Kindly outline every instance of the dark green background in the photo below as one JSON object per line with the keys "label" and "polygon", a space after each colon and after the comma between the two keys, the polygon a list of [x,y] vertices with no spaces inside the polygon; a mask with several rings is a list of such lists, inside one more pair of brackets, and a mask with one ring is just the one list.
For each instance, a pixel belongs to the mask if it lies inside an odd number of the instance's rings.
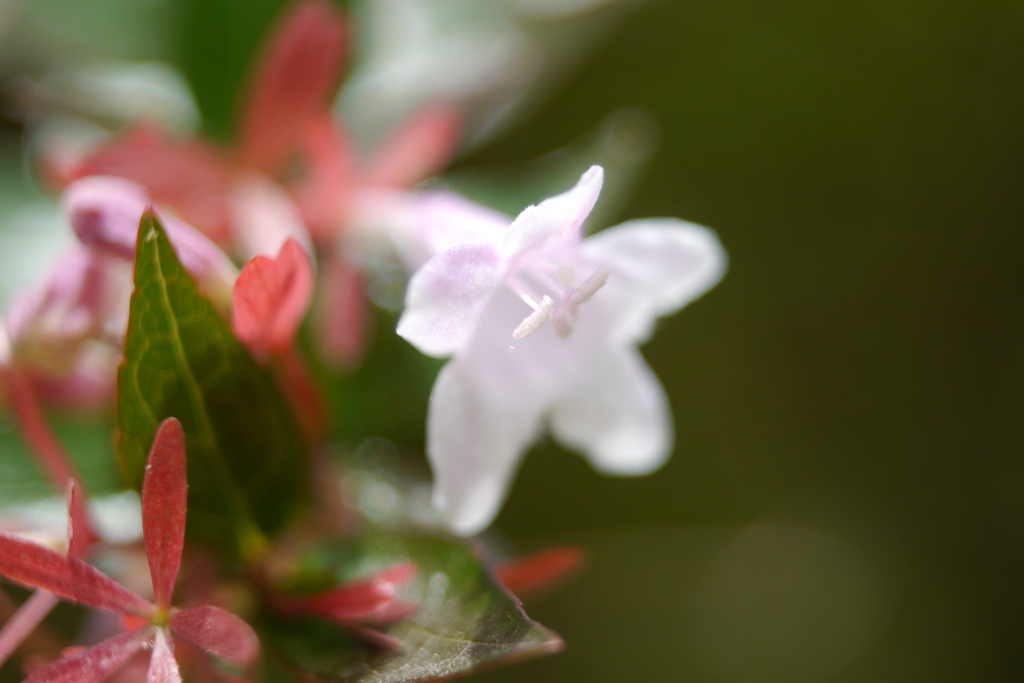
{"label": "dark green background", "polygon": [[[569,641],[566,654],[481,676],[480,680],[583,681],[1012,681],[1024,679],[1024,316],[1024,5],[1019,2],[756,0],[666,1],[646,5],[624,20],[563,87],[504,137],[460,160],[460,168],[493,167],[526,161],[574,140],[624,104],[651,111],[663,130],[660,150],[621,217],[678,216],[716,228],[731,257],[730,271],[721,285],[680,315],[664,322],[644,353],[666,386],[676,418],[678,452],[659,474],[638,480],[603,479],[579,458],[546,444],[527,457],[497,527],[523,549],[549,542],[582,542],[591,550],[591,567],[579,581],[527,608]],[[151,53],[177,55],[211,118],[208,129],[224,134],[237,78],[277,0],[186,0],[163,8],[171,37]]]}

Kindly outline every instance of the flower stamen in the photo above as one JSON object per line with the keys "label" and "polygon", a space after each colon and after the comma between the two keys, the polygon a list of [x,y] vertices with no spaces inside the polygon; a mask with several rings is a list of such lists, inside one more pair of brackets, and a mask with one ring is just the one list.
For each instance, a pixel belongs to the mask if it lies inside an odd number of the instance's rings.
{"label": "flower stamen", "polygon": [[527,316],[517,328],[512,333],[513,338],[517,340],[523,339],[539,329],[548,318],[554,307],[554,300],[550,297],[545,295],[540,304],[531,314]]}

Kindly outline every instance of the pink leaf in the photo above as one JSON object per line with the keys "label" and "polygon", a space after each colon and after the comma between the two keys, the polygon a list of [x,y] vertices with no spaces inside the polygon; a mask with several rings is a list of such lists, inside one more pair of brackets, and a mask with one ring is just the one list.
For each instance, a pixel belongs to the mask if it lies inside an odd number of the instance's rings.
{"label": "pink leaf", "polygon": [[573,546],[563,546],[542,550],[499,565],[494,569],[494,574],[507,589],[520,599],[540,593],[568,579],[581,570],[586,556],[581,548]]}
{"label": "pink leaf", "polygon": [[308,255],[295,240],[289,239],[282,247],[276,258],[257,256],[250,260],[243,269],[236,282],[233,295],[233,328],[237,337],[258,355],[268,352],[282,353],[290,347],[311,299],[313,288],[313,273]]}
{"label": "pink leaf", "polygon": [[274,171],[300,141],[301,132],[318,110],[327,108],[337,86],[345,54],[347,28],[337,11],[326,0],[306,0],[296,5],[280,24],[271,42],[266,46],[251,89],[247,110],[241,128],[241,147],[248,162],[264,171]]}
{"label": "pink leaf", "polygon": [[151,629],[146,628],[122,633],[75,654],[61,659],[34,672],[26,679],[25,683],[99,683],[107,678],[121,667],[135,654],[144,648],[152,633]]}
{"label": "pink leaf", "polygon": [[157,431],[149,457],[142,490],[142,509],[144,540],[151,573],[156,605],[163,610],[169,609],[180,563],[184,541],[187,506],[187,488],[185,438],[180,422],[172,417],[162,423]]}
{"label": "pink leaf", "polygon": [[213,655],[243,667],[250,665],[259,654],[259,640],[252,628],[243,620],[231,613],[218,607],[205,606],[172,614],[170,624],[172,630],[179,636],[189,641]]}
{"label": "pink leaf", "polygon": [[452,158],[458,146],[462,125],[462,118],[458,110],[453,107],[439,104],[422,109],[386,139],[376,154],[369,170],[367,179],[369,183],[398,188],[409,187],[440,171]]}
{"label": "pink leaf", "polygon": [[154,644],[147,673],[147,683],[181,683],[182,679],[167,631],[163,629],[156,629]]}
{"label": "pink leaf", "polygon": [[94,607],[148,618],[154,612],[152,605],[94,568],[78,559],[14,536],[0,533],[0,575],[26,586],[47,590],[65,599]]}

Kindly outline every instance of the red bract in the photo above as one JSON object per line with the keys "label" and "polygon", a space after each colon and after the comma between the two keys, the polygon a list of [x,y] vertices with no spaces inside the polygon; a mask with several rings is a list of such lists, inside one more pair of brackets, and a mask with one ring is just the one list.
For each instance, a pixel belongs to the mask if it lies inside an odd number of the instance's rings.
{"label": "red bract", "polygon": [[149,683],[175,683],[181,679],[173,654],[172,633],[196,645],[212,655],[242,666],[251,665],[258,653],[258,639],[248,624],[225,610],[210,606],[178,611],[170,606],[184,541],[187,493],[184,435],[180,423],[172,418],[162,423],[155,437],[144,479],[142,501],[144,539],[154,588],[155,604],[147,601],[79,559],[13,536],[0,534],[0,574],[23,585],[45,590],[67,600],[145,620],[148,624],[120,634],[34,672],[27,680],[31,683],[95,683],[108,677],[139,651],[152,647],[148,678]]}
{"label": "red bract", "polygon": [[366,625],[386,625],[410,615],[416,608],[416,604],[398,599],[397,594],[400,587],[415,576],[417,568],[413,562],[405,562],[393,566],[369,577],[349,582],[332,589],[308,596],[276,595],[272,601],[279,612],[290,615],[315,615],[332,621],[350,629],[374,643],[391,648],[398,647],[392,638],[371,628]]}
{"label": "red bract", "polygon": [[245,265],[234,286],[232,303],[234,331],[237,337],[259,356],[264,356],[268,353],[284,353],[291,347],[297,330],[308,307],[313,294],[313,273],[309,257],[296,240],[290,239],[284,243],[276,257],[256,256]]}
{"label": "red bract", "polygon": [[545,592],[570,578],[581,570],[585,561],[584,550],[575,546],[561,546],[546,549],[497,565],[494,569],[495,577],[512,593],[520,599],[528,598]]}

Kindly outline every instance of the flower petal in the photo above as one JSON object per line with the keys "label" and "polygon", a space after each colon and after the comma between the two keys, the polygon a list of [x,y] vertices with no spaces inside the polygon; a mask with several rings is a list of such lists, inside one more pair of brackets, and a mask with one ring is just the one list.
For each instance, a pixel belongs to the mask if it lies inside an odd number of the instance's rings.
{"label": "flower petal", "polygon": [[251,627],[243,620],[226,610],[212,606],[205,606],[171,614],[170,626],[174,633],[215,656],[240,666],[245,667],[254,662],[259,653],[259,639]]}
{"label": "flower petal", "polygon": [[62,658],[34,672],[26,679],[24,683],[99,683],[105,680],[145,647],[153,632],[149,627],[121,633],[73,655]]}
{"label": "flower petal", "polygon": [[237,250],[246,258],[258,255],[272,256],[278,253],[286,241],[292,239],[298,242],[312,258],[313,251],[311,238],[299,214],[299,210],[283,188],[265,176],[257,174],[247,174],[236,183],[229,196],[232,218],[232,232]]}
{"label": "flower petal", "polygon": [[617,325],[619,340],[637,342],[645,341],[653,330],[653,322],[656,317],[672,313],[700,296],[720,280],[726,269],[727,257],[715,233],[707,228],[675,219],[645,219],[626,222],[587,238],[581,246],[581,253],[589,260],[609,266],[612,272],[607,290],[597,295],[609,299],[608,306],[615,308],[621,317]]}
{"label": "flower petal", "polygon": [[142,517],[144,541],[152,579],[155,601],[160,609],[167,610],[170,606],[183,549],[187,508],[187,488],[185,435],[179,421],[173,417],[164,420],[157,431],[148,459],[142,490]]}
{"label": "flower petal", "polygon": [[290,348],[311,301],[313,290],[313,272],[308,255],[294,239],[287,239],[276,257],[256,256],[246,264],[235,284],[233,295],[233,329],[237,337],[259,356],[269,352],[282,353]]}
{"label": "flower petal", "polygon": [[6,534],[0,534],[0,575],[26,586],[47,590],[62,598],[98,608],[147,618],[154,612],[152,605],[91,566],[77,559],[43,546]]}
{"label": "flower petal", "polygon": [[397,333],[427,355],[441,357],[454,353],[463,347],[471,338],[485,308],[499,286],[503,272],[501,259],[496,251],[488,245],[470,244],[453,248],[431,259],[411,278],[406,296],[405,309],[397,327]]}
{"label": "flower petal", "polygon": [[351,369],[358,365],[367,344],[372,312],[365,293],[363,279],[359,270],[342,256],[332,255],[321,270],[315,316],[318,346],[322,359],[335,369]]}
{"label": "flower petal", "polygon": [[[131,181],[113,177],[93,176],[76,181],[67,187],[62,196],[62,202],[70,223],[83,244],[106,251],[129,261],[134,260],[135,246],[141,217],[150,205],[149,195],[143,187]],[[229,293],[237,272],[231,261],[211,240],[191,226],[172,216],[158,212],[176,252],[183,264],[215,298],[219,298],[226,288]]]}
{"label": "flower petal", "polygon": [[327,109],[337,86],[345,55],[347,29],[338,12],[325,0],[308,0],[296,4],[279,25],[265,49],[253,84],[241,129],[242,148],[249,162],[261,169],[272,171],[285,161],[288,153],[298,144],[302,129],[319,109]]}
{"label": "flower petal", "polygon": [[441,170],[454,154],[458,145],[461,129],[461,116],[458,110],[451,106],[438,104],[421,109],[386,139],[377,152],[367,175],[368,183],[398,188],[410,187]]}
{"label": "flower petal", "polygon": [[531,255],[541,253],[578,240],[582,237],[582,226],[596,203],[603,183],[603,169],[599,166],[593,166],[584,173],[574,188],[566,192],[547,199],[522,211],[508,229],[504,239],[503,252],[505,256],[518,262]]}
{"label": "flower petal", "polygon": [[182,683],[181,673],[173,652],[173,646],[166,630],[162,628],[157,628],[153,648],[147,673],[147,683]]}
{"label": "flower petal", "polygon": [[434,505],[457,534],[468,535],[477,533],[491,523],[506,496],[520,456],[537,435],[541,422],[542,402],[514,395],[497,396],[483,390],[476,382],[471,366],[456,357],[441,370],[431,393],[427,433],[427,450],[434,476]]}
{"label": "flower petal", "polygon": [[604,473],[619,475],[643,475],[660,467],[671,453],[673,438],[672,418],[662,386],[638,352],[633,347],[620,350],[609,350],[591,368],[586,381],[575,384],[555,402],[550,412],[550,427],[557,439],[568,446],[584,453],[595,468]]}
{"label": "flower petal", "polygon": [[74,171],[74,177],[81,179],[96,176],[115,176],[133,181],[147,188],[154,202],[173,207],[182,218],[216,241],[223,242],[228,238],[229,218],[224,197],[233,171],[224,155],[217,150],[199,143],[181,142],[169,139],[153,126],[139,126],[95,151]]}

